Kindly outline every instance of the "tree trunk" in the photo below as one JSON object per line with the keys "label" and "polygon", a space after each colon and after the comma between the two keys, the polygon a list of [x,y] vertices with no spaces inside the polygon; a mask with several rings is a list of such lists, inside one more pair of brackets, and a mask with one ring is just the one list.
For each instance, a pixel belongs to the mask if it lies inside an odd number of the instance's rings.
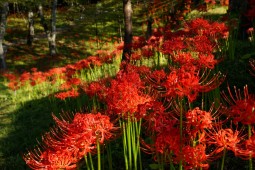
{"label": "tree trunk", "polygon": [[34,37],[34,24],[33,13],[34,12],[30,11],[28,13],[28,32],[27,41],[27,45],[32,46],[33,41]]}
{"label": "tree trunk", "polygon": [[40,4],[38,8],[38,13],[40,18],[40,22],[43,27],[46,34],[48,34],[48,30],[49,32],[48,28],[47,23],[46,24],[43,12],[43,8],[41,4]]}
{"label": "tree trunk", "polygon": [[49,38],[48,36],[48,38],[49,43],[50,55],[53,56],[57,54],[56,43],[56,20],[57,4],[57,0],[53,0],[52,6],[51,21],[51,33]]}
{"label": "tree trunk", "polygon": [[123,0],[123,4],[124,20],[124,46],[123,50],[122,61],[127,61],[128,63],[131,55],[132,35],[132,9],[131,0]]}
{"label": "tree trunk", "polygon": [[57,4],[57,0],[53,0],[52,4],[51,21],[51,30],[48,29],[48,26],[45,20],[43,13],[43,8],[41,4],[40,3],[39,8],[38,10],[41,21],[41,25],[42,25],[47,36],[49,47],[50,55],[53,56],[57,53],[56,46],[56,18]]}
{"label": "tree trunk", "polygon": [[0,31],[0,61],[1,63],[0,68],[5,69],[6,69],[5,54],[6,56],[7,47],[3,45],[4,38],[6,27],[6,23],[9,6],[8,2],[4,2],[1,7],[1,13],[0,11],[1,16]]}
{"label": "tree trunk", "polygon": [[154,8],[154,0],[150,0],[147,8],[148,11],[147,12],[148,17],[147,20],[147,25],[146,36],[145,34],[147,41],[152,35],[152,28],[153,20],[153,16],[154,12],[153,14]]}

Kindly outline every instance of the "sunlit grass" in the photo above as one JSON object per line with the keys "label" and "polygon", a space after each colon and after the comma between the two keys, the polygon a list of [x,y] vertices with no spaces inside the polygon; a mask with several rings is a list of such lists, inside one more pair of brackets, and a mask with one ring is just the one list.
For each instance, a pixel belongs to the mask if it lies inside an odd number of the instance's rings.
{"label": "sunlit grass", "polygon": [[221,16],[227,13],[228,8],[227,6],[223,6],[215,5],[216,6],[209,7],[207,11],[206,12],[200,11],[199,11],[196,9],[192,10],[187,16],[187,19],[197,18],[198,17],[204,17],[208,19],[213,19],[217,20],[219,17],[220,16]]}

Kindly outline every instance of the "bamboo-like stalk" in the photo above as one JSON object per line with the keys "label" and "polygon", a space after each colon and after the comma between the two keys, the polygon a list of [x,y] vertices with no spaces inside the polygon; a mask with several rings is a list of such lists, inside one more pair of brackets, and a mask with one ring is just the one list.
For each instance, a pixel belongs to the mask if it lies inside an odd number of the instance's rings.
{"label": "bamboo-like stalk", "polygon": [[223,153],[223,155],[221,165],[221,170],[225,169],[224,168],[225,159],[226,155],[226,148],[224,148]]}
{"label": "bamboo-like stalk", "polygon": [[[249,164],[249,170],[252,170],[253,169],[252,156],[250,153]],[[251,125],[248,125],[248,137],[250,138],[252,134],[251,130],[252,132],[251,128],[252,129]]]}
{"label": "bamboo-like stalk", "polygon": [[98,137],[97,140],[97,151],[98,165],[98,170],[101,170],[101,158],[100,147],[100,143]]}

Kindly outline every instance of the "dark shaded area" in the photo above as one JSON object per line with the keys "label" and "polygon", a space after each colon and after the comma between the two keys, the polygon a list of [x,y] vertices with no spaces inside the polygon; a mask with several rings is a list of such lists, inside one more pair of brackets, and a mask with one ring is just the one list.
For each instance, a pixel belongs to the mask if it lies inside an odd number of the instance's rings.
{"label": "dark shaded area", "polygon": [[[55,98],[53,103],[50,101],[50,97],[47,96],[40,99],[30,101],[22,103],[17,103],[17,109],[13,112],[0,116],[2,121],[6,116],[13,120],[9,123],[3,123],[1,120],[0,127],[1,129],[7,127],[7,126],[11,128],[11,132],[8,132],[8,137],[0,139],[0,148],[2,155],[0,155],[0,169],[12,170],[15,169],[22,170],[29,169],[22,158],[22,154],[34,148],[41,140],[41,136],[45,133],[49,131],[50,127],[54,127],[55,123],[52,118],[52,114],[58,115],[64,112],[69,113],[83,112],[88,109],[85,104],[90,102],[86,96],[79,97],[75,99],[67,99],[64,101]],[[13,105],[15,108],[15,101],[9,101],[5,107],[9,107],[9,105]]]}

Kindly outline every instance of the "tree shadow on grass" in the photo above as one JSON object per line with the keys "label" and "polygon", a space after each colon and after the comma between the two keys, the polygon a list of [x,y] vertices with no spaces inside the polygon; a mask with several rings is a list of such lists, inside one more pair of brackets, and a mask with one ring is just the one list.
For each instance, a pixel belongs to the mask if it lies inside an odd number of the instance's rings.
{"label": "tree shadow on grass", "polygon": [[51,107],[47,98],[41,98],[43,99],[29,101],[22,104],[15,105],[15,101],[12,102],[13,107],[17,107],[13,112],[7,113],[11,118],[12,121],[7,124],[0,126],[4,126],[8,131],[6,135],[2,139],[1,137],[0,143],[2,154],[1,156],[3,160],[1,165],[1,169],[27,169],[25,163],[22,159],[21,154],[26,152],[26,148],[30,148],[32,146],[36,145],[36,138],[38,139],[42,138],[40,136],[46,131],[53,122],[51,116]]}
{"label": "tree shadow on grass", "polygon": [[[32,149],[38,144],[36,140],[41,141],[41,136],[49,131],[50,127],[53,127],[55,124],[52,118],[52,113],[57,116],[62,112],[73,113],[84,110],[81,107],[78,111],[78,106],[83,106],[87,102],[88,102],[86,97],[61,101],[57,99],[52,102],[50,101],[48,96],[39,99],[23,102],[25,103],[17,103],[15,106],[15,101],[8,101],[6,107],[12,107],[13,109],[9,112],[5,112],[4,111],[5,115],[0,115],[1,118],[0,127],[2,130],[0,134],[0,169],[6,169],[10,170],[17,169],[21,170],[25,169],[29,169],[22,158],[22,154],[27,153],[27,149]],[[4,123],[4,119],[9,120]]]}
{"label": "tree shadow on grass", "polygon": [[[25,71],[29,71],[32,68],[38,68],[38,70],[42,71],[46,71],[52,68],[64,66],[69,63],[73,63],[84,58],[91,55],[89,52],[84,51],[77,49],[72,48],[66,45],[62,45],[58,47],[58,49],[59,53],[55,56],[50,56],[48,53],[48,49],[45,43],[45,51],[41,52],[43,51],[38,52],[38,45],[36,45],[32,48],[31,49],[24,44],[19,44],[21,45],[16,45],[12,47],[11,48],[7,54],[7,56],[6,60],[8,69],[13,70],[15,70],[21,73]],[[76,54],[75,56],[71,54]],[[43,48],[40,49],[43,50]]]}

